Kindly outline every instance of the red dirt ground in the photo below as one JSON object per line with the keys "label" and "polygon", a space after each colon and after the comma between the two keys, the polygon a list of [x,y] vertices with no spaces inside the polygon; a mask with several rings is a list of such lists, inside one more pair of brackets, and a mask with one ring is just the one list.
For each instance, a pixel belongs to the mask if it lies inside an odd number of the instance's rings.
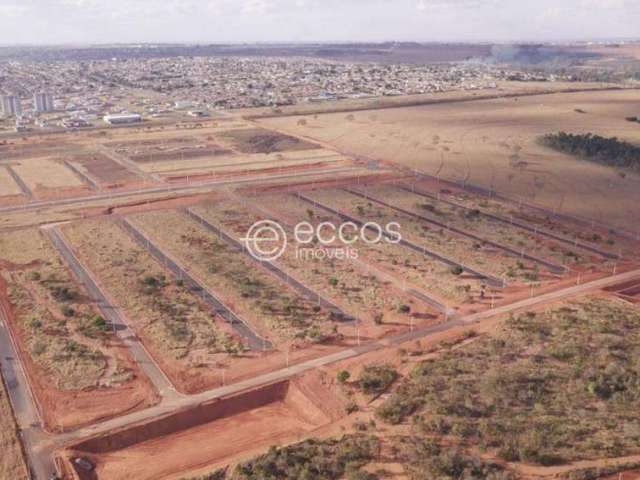
{"label": "red dirt ground", "polygon": [[212,402],[76,444],[61,454],[69,466],[68,459],[79,456],[90,459],[97,467],[90,478],[76,471],[76,478],[89,478],[103,480],[113,480],[130,477],[138,480],[180,478],[198,470],[206,471],[227,463],[235,457],[247,455],[271,445],[294,440],[344,415],[344,399],[329,392],[318,379],[316,373],[291,383],[283,382]]}
{"label": "red dirt ground", "polygon": [[93,153],[75,156],[71,161],[82,164],[91,177],[92,177],[102,185],[109,186],[121,186],[124,184],[137,183],[141,183],[141,179],[136,175],[121,165],[109,158],[105,155],[100,153]]}
{"label": "red dirt ground", "polygon": [[4,196],[0,196],[0,206],[10,206],[23,204],[27,202],[28,198],[24,195],[8,195]]}

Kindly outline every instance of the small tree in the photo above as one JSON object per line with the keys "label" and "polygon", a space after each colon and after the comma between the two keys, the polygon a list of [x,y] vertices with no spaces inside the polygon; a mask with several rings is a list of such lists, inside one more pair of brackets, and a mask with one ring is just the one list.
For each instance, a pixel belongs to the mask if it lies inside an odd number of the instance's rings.
{"label": "small tree", "polygon": [[337,373],[337,379],[339,383],[344,384],[350,379],[351,375],[349,371],[345,370],[342,370]]}

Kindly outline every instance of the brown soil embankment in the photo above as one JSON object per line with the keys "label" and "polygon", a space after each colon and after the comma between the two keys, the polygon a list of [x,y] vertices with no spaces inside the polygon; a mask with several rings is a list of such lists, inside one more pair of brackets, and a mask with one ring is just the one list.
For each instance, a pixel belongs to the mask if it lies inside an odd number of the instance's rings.
{"label": "brown soil embankment", "polygon": [[90,472],[82,471],[80,467],[73,467],[75,478],[109,480],[128,476],[138,479],[166,479],[180,477],[228,463],[258,449],[292,440],[329,423],[343,413],[342,403],[328,392],[321,395],[317,381],[307,380],[303,382],[280,382],[243,393],[209,402],[143,423],[85,440],[70,447],[63,453],[67,466],[72,466],[72,460],[79,457],[90,461],[96,468]]}

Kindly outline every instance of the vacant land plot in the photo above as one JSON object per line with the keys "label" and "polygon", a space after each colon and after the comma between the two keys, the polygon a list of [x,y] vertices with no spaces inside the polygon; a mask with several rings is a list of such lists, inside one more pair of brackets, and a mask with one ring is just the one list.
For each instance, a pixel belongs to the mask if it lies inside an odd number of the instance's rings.
{"label": "vacant land plot", "polygon": [[2,451],[2,455],[0,455],[0,478],[9,480],[26,480],[29,478],[23,455],[22,446],[21,446],[13,414],[3,379],[0,377],[0,451]]}
{"label": "vacant land plot", "polygon": [[429,250],[470,267],[486,275],[491,275],[513,281],[539,281],[539,266],[526,260],[521,260],[504,254],[495,248],[456,234],[445,228],[432,225],[418,219],[383,206],[378,205],[344,190],[334,189],[312,191],[309,197],[333,208],[365,221],[373,221],[383,226],[393,222],[399,222],[403,240],[411,241]]}
{"label": "vacant land plot", "polygon": [[[622,176],[616,169],[581,161],[539,145],[538,136],[563,130],[572,133],[593,133],[639,143],[640,131],[635,123],[626,121],[625,117],[637,115],[637,91],[570,93],[436,105],[358,112],[349,117],[345,113],[262,120],[262,124],[329,144],[343,152],[394,162],[446,178],[475,184],[552,208],[560,208],[564,212],[592,218],[624,228],[639,224],[640,176],[633,174]],[[577,108],[587,113],[578,113]]]}
{"label": "vacant land plot", "polygon": [[503,460],[542,465],[563,464],[577,460],[637,454],[640,423],[635,413],[640,407],[638,356],[640,352],[640,313],[634,305],[607,297],[592,297],[567,303],[542,312],[530,312],[509,318],[499,331],[421,363],[403,382],[396,391],[377,411],[378,417],[393,424],[412,419],[412,431],[418,439],[441,439],[445,436],[463,446],[476,445]]}
{"label": "vacant land plot", "polygon": [[23,193],[19,186],[15,181],[8,170],[6,168],[0,167],[0,197],[21,195]]}
{"label": "vacant land plot", "polygon": [[30,158],[32,159],[23,160],[13,165],[13,169],[34,194],[44,196],[60,196],[66,193],[77,191],[89,191],[84,184],[72,171],[61,163],[51,158]]}
{"label": "vacant land plot", "polygon": [[511,248],[524,254],[529,254],[538,258],[552,262],[558,265],[570,265],[579,263],[584,267],[588,267],[591,259],[587,254],[583,260],[580,252],[572,249],[567,246],[505,223],[498,222],[482,215],[480,209],[465,210],[437,200],[424,197],[406,190],[398,189],[390,185],[386,186],[382,185],[356,189],[374,198],[379,199],[391,205],[402,208],[439,223],[443,223],[462,230],[470,234]]}
{"label": "vacant land plot", "polygon": [[204,144],[159,149],[157,152],[139,153],[129,156],[130,159],[136,162],[142,163],[169,160],[186,160],[204,157],[213,157],[230,154],[232,152],[217,145],[204,143]]}
{"label": "vacant land plot", "polygon": [[[426,180],[422,181],[407,183],[409,189],[413,187],[429,192],[433,195],[439,195],[441,200],[451,201],[472,210],[476,210],[495,215],[503,219],[512,220],[537,229],[547,231],[573,242],[577,240],[581,243],[594,246],[601,251],[616,254],[622,253],[623,257],[635,257],[638,245],[636,241],[613,234],[610,229],[594,220],[587,226],[555,217],[550,213],[533,209],[517,203],[472,193],[461,189],[449,186],[443,188],[434,180]],[[574,246],[571,250],[584,257],[592,254]],[[572,255],[567,255],[567,261],[574,260],[578,260]]]}
{"label": "vacant land plot", "polygon": [[[184,213],[175,211],[164,211],[137,215],[130,219],[138,225],[172,256],[188,267],[230,308],[247,321],[264,336],[274,337],[281,341],[320,341],[331,335],[332,319],[327,311],[319,307],[315,301],[306,298],[250,260],[241,252],[205,229]],[[215,208],[224,211],[225,205],[217,204]]]}
{"label": "vacant land plot", "polygon": [[310,151],[291,152],[272,154],[223,155],[214,157],[208,157],[186,160],[169,160],[161,162],[151,162],[140,166],[143,170],[154,173],[189,174],[197,174],[203,172],[217,173],[227,171],[234,171],[279,168],[287,165],[323,163],[335,163],[345,157],[326,150],[308,150]]}
{"label": "vacant land plot", "polygon": [[[467,275],[457,275],[452,273],[450,267],[431,258],[400,246],[382,242],[371,245],[364,242],[357,243],[358,257],[365,263],[394,276],[399,283],[417,286],[423,291],[446,304],[454,304],[473,303],[480,300],[482,286],[480,281]],[[307,221],[316,227],[323,222],[329,222],[334,225],[339,226],[343,223],[338,217],[305,202],[290,194],[260,196],[255,201],[268,208],[280,218],[293,224],[302,221]]]}
{"label": "vacant land plot", "polygon": [[112,221],[94,221],[68,225],[63,230],[82,260],[92,273],[97,276],[98,282],[123,311],[132,328],[137,332],[154,357],[176,385],[185,390],[197,389],[218,380],[217,376],[195,360],[197,356],[202,355],[223,360],[230,354],[239,353],[243,349],[230,333],[227,326],[179,280],[170,278],[165,270],[144,248],[140,246]]}
{"label": "vacant land plot", "polygon": [[[363,322],[363,335],[379,336],[398,326],[407,326],[417,321],[434,321],[436,316],[431,308],[417,301],[393,285],[390,281],[381,279],[365,267],[350,261],[346,258],[322,258],[318,256],[301,254],[290,232],[288,233],[289,246],[277,263],[305,285],[336,304],[345,312]],[[195,211],[219,226],[236,239],[244,238],[254,221],[263,220],[266,216],[248,205],[243,205],[237,201],[228,201],[194,208]],[[353,335],[353,326],[345,327],[345,334]]]}
{"label": "vacant land plot", "polygon": [[35,394],[43,407],[45,420],[51,428],[75,426],[150,404],[156,399],[154,393],[125,348],[114,335],[111,328],[99,314],[81,286],[76,283],[69,270],[47,239],[37,230],[23,230],[0,235],[0,300],[9,316],[10,325],[17,339]]}
{"label": "vacant land plot", "polygon": [[318,147],[311,143],[298,138],[264,129],[256,128],[242,129],[219,133],[219,138],[229,143],[232,148],[242,153],[248,154],[255,153],[268,153],[314,149]]}
{"label": "vacant land plot", "polygon": [[96,180],[101,184],[109,186],[134,182],[141,179],[123,166],[109,158],[105,155],[100,153],[92,153],[74,157],[71,162],[90,177]]}

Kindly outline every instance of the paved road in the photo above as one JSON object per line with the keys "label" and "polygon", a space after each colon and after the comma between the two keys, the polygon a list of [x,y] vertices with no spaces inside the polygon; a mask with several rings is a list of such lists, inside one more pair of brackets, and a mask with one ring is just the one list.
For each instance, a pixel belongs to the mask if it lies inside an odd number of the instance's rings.
{"label": "paved road", "polygon": [[562,274],[566,272],[566,267],[554,263],[534,256],[505,245],[486,239],[467,231],[430,218],[386,202],[372,195],[350,188],[343,189],[352,194],[366,199],[414,218],[448,230],[457,234],[484,244],[487,244],[504,251],[514,256],[525,259],[543,266],[547,268],[551,272],[557,274]]}
{"label": "paved road", "polygon": [[190,396],[167,398],[160,404],[151,408],[106,421],[72,432],[40,439],[37,445],[29,451],[30,456],[40,462],[47,462],[45,457],[68,442],[76,441],[91,435],[102,434],[117,428],[125,427],[130,424],[149,420],[176,410],[195,406],[207,401],[238,393],[271,383],[285,380],[304,372],[370,352],[401,344],[405,342],[428,337],[461,326],[471,325],[482,320],[549,303],[595,290],[640,277],[640,269],[549,293],[483,312],[449,320],[444,323],[420,328],[379,341],[348,349],[259,376],[231,385]]}
{"label": "paved road", "polygon": [[169,379],[157,364],[135,333],[129,326],[122,311],[115,304],[107,298],[107,294],[101,290],[89,271],[76,256],[62,234],[56,226],[43,228],[44,233],[49,237],[76,277],[85,288],[89,295],[96,304],[104,318],[113,326],[114,330],[128,348],[135,360],[163,398],[177,396],[178,394]]}
{"label": "paved road", "polygon": [[256,175],[200,182],[194,182],[184,185],[176,186],[168,185],[114,192],[109,192],[79,197],[40,201],[19,205],[0,207],[0,213],[8,213],[41,209],[47,207],[51,207],[84,204],[82,206],[89,206],[87,202],[108,200],[154,194],[169,193],[186,195],[200,193],[208,190],[208,188],[227,185],[239,185],[283,179],[305,177],[359,171],[362,167],[350,167],[325,168],[312,171],[287,174],[263,175]]}
{"label": "paved road", "polygon": [[[405,239],[401,239],[399,243],[404,247],[432,258],[451,267],[458,267],[467,272],[485,281],[490,285],[497,288],[502,288],[505,286],[503,280],[485,273],[480,272],[465,265],[426,249],[426,247],[418,245]],[[344,220],[352,222],[361,227],[365,225],[364,221],[321,203],[314,199],[306,196],[300,193],[295,193],[296,197],[312,205],[338,216]],[[376,230],[371,227],[374,232],[378,233]],[[386,232],[382,232],[384,236]]]}
{"label": "paved road", "polygon": [[[507,218],[479,209],[480,213],[485,217],[501,223],[509,224],[532,233],[541,235],[571,246],[579,248],[609,259],[618,259],[618,255],[600,249],[594,246],[575,239],[569,239],[555,233],[529,225],[523,222]],[[437,196],[418,188],[398,187],[406,191],[410,191],[420,196],[434,200],[465,210],[472,210],[470,208],[452,201]],[[436,178],[421,173],[420,176],[432,179]],[[453,183],[439,179],[444,183]],[[484,192],[479,193],[486,196]],[[467,189],[471,188],[467,185]]]}
{"label": "paved road", "polygon": [[148,250],[162,264],[178,278],[183,279],[196,295],[200,296],[203,300],[212,307],[214,312],[230,324],[240,337],[245,339],[249,348],[253,350],[268,350],[273,348],[272,343],[268,340],[260,336],[251,326],[249,322],[239,316],[222,302],[219,298],[200,281],[187,271],[168,255],[137,227],[125,218],[121,218],[120,224],[137,242]]}
{"label": "paved road", "polygon": [[[40,439],[36,434],[40,431],[42,425],[35,401],[31,395],[26,375],[23,369],[16,350],[13,345],[6,321],[4,313],[0,307],[0,351],[2,356],[0,360],[0,369],[2,373],[17,423],[20,428],[20,434],[25,450],[29,453],[34,451],[38,446]],[[52,471],[52,461],[50,457],[28,456],[28,467],[33,474],[46,474]]]}

